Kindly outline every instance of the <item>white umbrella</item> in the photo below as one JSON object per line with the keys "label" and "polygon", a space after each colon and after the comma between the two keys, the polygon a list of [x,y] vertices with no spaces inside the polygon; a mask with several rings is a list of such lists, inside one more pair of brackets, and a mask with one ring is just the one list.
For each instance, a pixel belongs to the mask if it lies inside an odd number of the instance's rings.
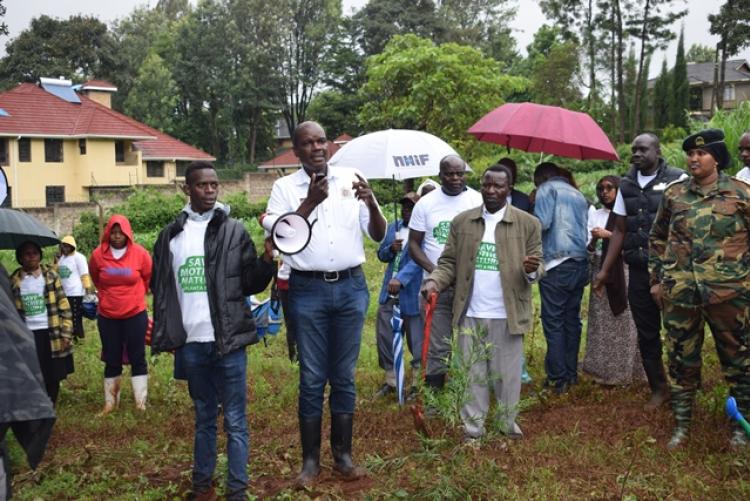
{"label": "white umbrella", "polygon": [[335,166],[357,168],[369,179],[392,179],[399,180],[438,175],[440,160],[448,155],[457,155],[456,151],[440,138],[422,131],[399,129],[389,129],[366,134],[350,141],[334,154],[329,163]]}

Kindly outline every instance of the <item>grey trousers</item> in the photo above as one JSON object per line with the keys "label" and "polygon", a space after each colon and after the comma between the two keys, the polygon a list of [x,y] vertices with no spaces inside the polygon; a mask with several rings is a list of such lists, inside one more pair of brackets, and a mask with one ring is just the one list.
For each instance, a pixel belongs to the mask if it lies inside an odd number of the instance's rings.
{"label": "grey trousers", "polygon": [[470,364],[470,380],[466,395],[467,399],[461,410],[461,416],[467,436],[478,437],[484,435],[484,426],[490,403],[490,386],[493,388],[497,402],[497,417],[500,430],[506,434],[520,431],[515,422],[518,412],[518,404],[520,399],[523,346],[523,336],[509,334],[506,319],[487,319],[467,317],[461,323],[458,341],[464,366]]}
{"label": "grey trousers", "polygon": [[[452,327],[452,311],[454,292],[454,288],[449,288],[439,294],[437,303],[432,318],[432,323],[429,343],[426,372],[427,376],[434,376],[446,374],[448,370],[451,353]],[[420,295],[420,311],[424,322],[425,309],[424,307],[425,303],[424,299]]]}
{"label": "grey trousers", "polygon": [[[376,328],[376,337],[378,354],[379,366],[386,371],[393,369],[393,354],[392,350],[393,334],[391,322],[394,300],[389,298],[385,304],[380,304],[377,311]],[[420,315],[408,316],[402,315],[403,324],[403,328],[406,334],[407,345],[412,356],[411,367],[415,369],[421,367],[421,357],[423,341],[423,323]]]}

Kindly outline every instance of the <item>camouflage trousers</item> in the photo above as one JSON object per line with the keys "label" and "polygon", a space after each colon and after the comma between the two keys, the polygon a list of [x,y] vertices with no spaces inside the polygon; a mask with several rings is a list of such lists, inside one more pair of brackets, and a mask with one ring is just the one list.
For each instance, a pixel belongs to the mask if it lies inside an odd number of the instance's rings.
{"label": "camouflage trousers", "polygon": [[740,410],[747,418],[750,411],[750,331],[750,298],[739,296],[725,302],[694,307],[684,307],[665,301],[664,312],[664,326],[666,330],[673,412],[678,423],[683,419],[689,423],[693,399],[701,381],[702,352],[705,322],[709,325],[714,339],[723,374],[730,388],[730,395],[735,397]]}

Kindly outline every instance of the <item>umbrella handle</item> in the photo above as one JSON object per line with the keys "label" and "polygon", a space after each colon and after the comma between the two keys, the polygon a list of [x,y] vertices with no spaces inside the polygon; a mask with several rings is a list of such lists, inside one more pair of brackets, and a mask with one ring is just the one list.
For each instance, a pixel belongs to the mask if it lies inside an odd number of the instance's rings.
{"label": "umbrella handle", "polygon": [[731,396],[727,399],[726,406],[726,411],[729,417],[737,422],[747,435],[750,437],[750,424],[742,415],[737,407],[736,400]]}
{"label": "umbrella handle", "polygon": [[425,320],[422,353],[422,371],[423,381],[426,381],[426,376],[427,358],[431,332],[432,317],[438,298],[438,293],[431,293],[428,297],[425,306]]}

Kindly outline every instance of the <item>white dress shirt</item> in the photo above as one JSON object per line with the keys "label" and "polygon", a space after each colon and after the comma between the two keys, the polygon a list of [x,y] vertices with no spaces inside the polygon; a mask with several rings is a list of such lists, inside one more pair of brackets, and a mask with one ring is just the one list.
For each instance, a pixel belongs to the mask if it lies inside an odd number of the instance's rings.
{"label": "white dress shirt", "polygon": [[[293,269],[305,271],[342,271],[360,265],[365,262],[363,234],[367,234],[370,220],[369,211],[365,203],[358,200],[352,187],[353,182],[358,182],[357,174],[365,178],[357,169],[329,166],[327,175],[328,181],[328,197],[311,212],[308,221],[313,224],[310,242],[304,250],[294,255],[282,255],[283,261]],[[303,168],[296,172],[278,179],[274,183],[266,211],[267,224],[272,225],[278,217],[286,213],[296,211],[307,196],[310,183],[310,178]]]}

